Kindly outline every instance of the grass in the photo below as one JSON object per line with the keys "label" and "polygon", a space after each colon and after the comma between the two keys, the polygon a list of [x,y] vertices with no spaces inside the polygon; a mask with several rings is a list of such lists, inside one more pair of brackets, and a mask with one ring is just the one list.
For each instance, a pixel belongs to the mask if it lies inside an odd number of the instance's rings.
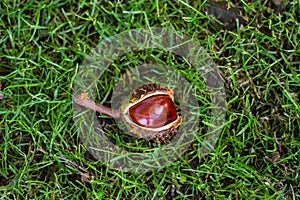
{"label": "grass", "polygon": [[[204,12],[205,3],[198,1],[172,1],[168,0],[161,2],[127,1],[123,3],[76,1],[52,1],[40,2],[29,0],[25,2],[17,1],[5,1],[0,3],[0,66],[0,153],[0,199],[300,199],[300,137],[299,133],[300,121],[299,89],[300,85],[300,26],[299,22],[300,10],[300,1],[285,2],[282,12],[270,1],[231,1],[228,5],[239,8],[239,14],[249,23],[238,28],[222,26],[228,18],[220,16],[218,21]],[[226,120],[215,149],[202,159],[200,155],[201,141],[196,139],[192,146],[177,161],[161,170],[139,174],[127,173],[108,168],[92,156],[81,142],[74,124],[71,98],[75,79],[80,65],[88,53],[96,47],[99,41],[130,29],[155,26],[162,26],[191,36],[200,43],[218,66],[223,76],[226,90]],[[109,80],[100,84],[99,93],[105,94],[111,90],[112,84]],[[127,59],[132,63],[139,63],[138,57],[133,55]],[[166,62],[164,54],[158,58]]]}

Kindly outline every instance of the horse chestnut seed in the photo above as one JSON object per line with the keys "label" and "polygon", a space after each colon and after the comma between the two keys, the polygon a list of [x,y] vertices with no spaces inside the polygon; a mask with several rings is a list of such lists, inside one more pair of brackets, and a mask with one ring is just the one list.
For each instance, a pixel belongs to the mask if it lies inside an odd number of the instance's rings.
{"label": "horse chestnut seed", "polygon": [[130,107],[128,112],[130,117],[133,122],[143,127],[152,128],[156,128],[161,127],[167,124],[172,122],[177,118],[177,114],[175,105],[172,99],[167,95],[155,95],[157,96],[152,96],[145,99]]}

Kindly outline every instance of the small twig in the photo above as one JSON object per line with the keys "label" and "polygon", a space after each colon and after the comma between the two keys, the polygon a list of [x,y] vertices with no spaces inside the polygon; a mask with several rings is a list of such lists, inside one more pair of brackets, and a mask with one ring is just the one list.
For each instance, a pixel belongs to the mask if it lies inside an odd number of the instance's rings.
{"label": "small twig", "polygon": [[[91,176],[93,175],[82,167],[75,163],[63,157],[59,156],[57,156],[57,158],[63,161],[67,164],[78,170],[79,175],[81,176],[81,180],[84,182],[88,182],[89,184],[90,180]],[[44,154],[49,155],[48,153],[41,149],[37,148],[37,151],[39,151],[43,153]]]}
{"label": "small twig", "polygon": [[64,161],[69,165],[79,170],[80,171],[81,171],[85,173],[90,173],[84,169],[84,168],[73,162],[68,159],[65,158],[60,156],[57,156],[57,158],[58,158],[63,161]]}
{"label": "small twig", "polygon": [[65,163],[69,165],[78,170],[78,172],[81,177],[81,181],[83,182],[90,183],[91,175],[91,173],[86,170],[82,167],[77,164],[76,164],[73,162],[63,157],[59,156],[56,157],[63,161],[65,161]]}
{"label": "small twig", "polygon": [[38,148],[36,148],[36,150],[43,153],[44,154],[49,155],[47,152],[42,149]]}
{"label": "small twig", "polygon": [[75,97],[73,97],[73,101],[78,104],[94,111],[96,111],[110,116],[115,118],[119,118],[120,116],[120,112],[117,110],[112,109],[98,104],[93,101],[92,100],[88,98],[87,93],[84,92]]}

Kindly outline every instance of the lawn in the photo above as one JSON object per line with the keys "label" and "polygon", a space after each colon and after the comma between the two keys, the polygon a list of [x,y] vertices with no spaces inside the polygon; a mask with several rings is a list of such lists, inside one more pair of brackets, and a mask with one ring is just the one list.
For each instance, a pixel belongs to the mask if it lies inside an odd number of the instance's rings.
{"label": "lawn", "polygon": [[[108,1],[91,1],[51,0],[40,2],[31,0],[23,1],[14,0],[0,2],[0,191],[0,199],[265,199],[300,199],[300,52],[300,0],[282,1],[264,1],[254,0],[213,2],[199,1],[117,1],[113,3]],[[116,169],[103,163],[85,144],[75,119],[73,108],[83,109],[78,105],[73,105],[72,100],[86,57],[103,41],[109,41],[116,35],[132,29],[143,28],[160,27],[188,36],[201,46],[215,64],[224,87],[225,101],[224,109],[225,113],[224,121],[216,129],[221,131],[213,148],[203,156],[203,137],[210,132],[209,110],[213,109],[212,100],[200,75],[193,71],[191,63],[179,56],[159,49],[150,49],[131,52],[120,56],[111,63],[108,69],[97,82],[95,102],[109,106],[114,85],[120,79],[117,75],[142,63],[156,63],[168,66],[177,71],[195,86],[195,96],[199,102],[200,112],[190,113],[200,119],[199,127],[193,130],[195,135],[191,143],[177,159],[158,169],[138,173]],[[163,148],[165,144],[129,136],[120,131],[112,118],[98,113],[97,118],[99,124],[105,124],[107,131],[106,135],[114,144],[127,151],[137,152],[140,156],[155,149]]]}

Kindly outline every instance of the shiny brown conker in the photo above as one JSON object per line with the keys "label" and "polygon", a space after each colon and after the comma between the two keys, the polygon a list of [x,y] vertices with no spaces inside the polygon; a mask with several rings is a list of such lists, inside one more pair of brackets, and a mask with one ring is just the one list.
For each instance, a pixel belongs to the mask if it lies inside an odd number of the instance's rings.
{"label": "shiny brown conker", "polygon": [[143,127],[152,128],[156,128],[161,127],[172,122],[177,119],[177,114],[176,107],[173,101],[170,97],[171,96],[161,94],[161,95],[152,96],[145,99],[130,107],[128,112],[130,117],[133,122]]}

